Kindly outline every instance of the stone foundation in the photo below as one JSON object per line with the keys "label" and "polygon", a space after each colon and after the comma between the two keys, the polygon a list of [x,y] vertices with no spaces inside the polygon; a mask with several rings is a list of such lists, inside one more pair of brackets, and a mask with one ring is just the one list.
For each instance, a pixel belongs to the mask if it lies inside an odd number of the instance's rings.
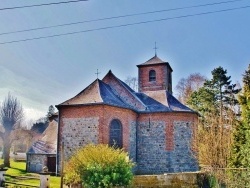
{"label": "stone foundation", "polygon": [[181,188],[198,188],[198,173],[190,173],[186,172],[188,173],[174,173],[159,175],[138,175],[134,177],[134,181],[132,186],[130,187],[135,188]]}

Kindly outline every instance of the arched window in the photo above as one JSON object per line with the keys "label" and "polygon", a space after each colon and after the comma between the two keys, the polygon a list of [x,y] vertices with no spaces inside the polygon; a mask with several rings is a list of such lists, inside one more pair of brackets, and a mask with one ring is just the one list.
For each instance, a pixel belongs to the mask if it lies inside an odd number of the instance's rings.
{"label": "arched window", "polygon": [[109,145],[111,146],[115,146],[117,148],[122,148],[122,125],[120,121],[116,119],[115,119],[111,121],[109,133]]}
{"label": "arched window", "polygon": [[149,73],[149,81],[156,81],[156,74],[155,70],[150,70]]}

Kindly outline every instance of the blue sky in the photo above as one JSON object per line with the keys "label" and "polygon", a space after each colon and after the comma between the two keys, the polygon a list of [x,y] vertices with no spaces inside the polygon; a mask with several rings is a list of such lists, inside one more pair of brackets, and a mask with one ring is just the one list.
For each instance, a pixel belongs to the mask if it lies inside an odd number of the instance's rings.
{"label": "blue sky", "polygon": [[[0,101],[4,100],[9,91],[20,100],[25,109],[27,118],[35,119],[46,114],[49,105],[56,105],[75,95],[96,79],[95,71],[99,68],[101,79],[111,69],[114,74],[122,80],[129,76],[137,76],[137,65],[146,61],[154,55],[154,43],[157,42],[157,53],[160,58],[170,63],[173,69],[173,84],[174,88],[182,77],[186,77],[190,74],[198,72],[210,78],[212,70],[219,66],[225,68],[232,77],[232,82],[241,81],[242,75],[247,68],[250,61],[250,7],[231,11],[149,23],[124,27],[88,32],[83,32],[78,34],[7,44],[0,44]],[[15,31],[102,18],[169,9],[213,3],[224,2],[217,0],[191,0],[187,1],[179,0],[140,0],[136,1],[128,0],[91,0],[83,2],[9,10],[0,10],[0,33]],[[250,0],[240,0],[211,6],[207,6],[155,13],[81,24],[27,32],[4,35],[0,35],[0,43],[16,40],[67,33],[120,25],[203,13],[241,7],[250,6]],[[31,1],[9,0],[1,0],[0,8],[56,2],[60,0],[41,0]]]}

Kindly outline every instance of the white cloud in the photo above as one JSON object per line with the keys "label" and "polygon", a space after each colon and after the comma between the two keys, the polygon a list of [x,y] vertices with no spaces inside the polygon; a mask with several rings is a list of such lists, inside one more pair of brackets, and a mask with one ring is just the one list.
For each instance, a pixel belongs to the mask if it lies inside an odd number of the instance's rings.
{"label": "white cloud", "polygon": [[43,112],[37,109],[31,108],[25,108],[24,106],[24,111],[25,119],[28,120],[33,120],[35,121],[41,117],[44,117],[46,114],[46,112]]}

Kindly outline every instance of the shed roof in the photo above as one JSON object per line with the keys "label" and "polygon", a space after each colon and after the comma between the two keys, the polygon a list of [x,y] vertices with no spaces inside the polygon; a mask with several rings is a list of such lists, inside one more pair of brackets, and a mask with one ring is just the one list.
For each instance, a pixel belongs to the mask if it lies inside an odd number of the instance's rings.
{"label": "shed roof", "polygon": [[49,123],[49,124],[46,130],[43,132],[42,137],[41,139],[33,143],[31,147],[30,148],[27,153],[30,154],[56,154],[57,142],[57,133],[58,125],[57,121],[53,120]]}

